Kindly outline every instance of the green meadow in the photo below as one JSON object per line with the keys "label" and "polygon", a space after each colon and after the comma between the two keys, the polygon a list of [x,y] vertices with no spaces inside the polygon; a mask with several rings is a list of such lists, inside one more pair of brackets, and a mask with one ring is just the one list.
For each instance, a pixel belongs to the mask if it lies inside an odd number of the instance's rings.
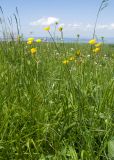
{"label": "green meadow", "polygon": [[[0,159],[7,160],[50,160],[109,160],[108,149],[108,143],[114,136],[114,120],[113,122],[114,114],[114,45],[110,45],[102,44],[101,49],[99,53],[93,53],[92,46],[88,44],[73,43],[67,44],[60,43],[56,44],[58,51],[53,43],[45,42],[38,43],[34,42],[30,45],[23,41],[19,40],[20,41],[1,42],[0,45]],[[37,50],[35,54],[30,53],[31,47],[35,47]],[[64,63],[66,59],[68,63]],[[76,52],[80,50],[80,53]]]}
{"label": "green meadow", "polygon": [[[80,43],[80,35],[77,33],[76,41],[72,43],[64,43],[64,27],[60,26],[58,22],[54,23],[54,26],[46,26],[44,30],[50,37],[52,41],[45,41],[42,39],[35,39],[31,36],[26,42],[25,37],[21,35],[20,28],[21,28],[19,15],[17,7],[12,21],[12,17],[6,19],[2,8],[0,6],[0,11],[1,15],[0,20],[0,34],[3,38],[0,42],[0,160],[114,160],[114,44],[105,44],[105,38],[103,37],[99,38],[96,32],[98,18],[102,10],[107,7],[109,0],[102,0],[102,1],[97,14],[92,37],[88,43]],[[56,35],[59,35],[60,41],[56,42]],[[13,30],[13,24],[16,29],[16,36]]]}

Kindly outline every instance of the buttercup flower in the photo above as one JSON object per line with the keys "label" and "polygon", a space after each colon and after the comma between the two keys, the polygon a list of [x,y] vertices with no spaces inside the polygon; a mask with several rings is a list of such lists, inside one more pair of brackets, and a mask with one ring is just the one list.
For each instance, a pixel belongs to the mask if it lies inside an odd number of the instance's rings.
{"label": "buttercup flower", "polygon": [[64,59],[63,64],[68,64],[69,62],[69,60],[65,60]]}
{"label": "buttercup flower", "polygon": [[30,45],[34,42],[32,41],[27,41],[27,44]]}
{"label": "buttercup flower", "polygon": [[68,59],[71,61],[75,60],[75,57],[73,56]]}
{"label": "buttercup flower", "polygon": [[41,39],[37,39],[36,41],[37,43],[41,43],[43,41]]}
{"label": "buttercup flower", "polygon": [[31,53],[34,54],[38,51],[37,50],[36,48],[31,48]]}
{"label": "buttercup flower", "polygon": [[102,43],[98,43],[94,46],[97,47],[101,47]]}
{"label": "buttercup flower", "polygon": [[32,37],[27,39],[29,40],[27,41],[34,41],[34,38]]}
{"label": "buttercup flower", "polygon": [[90,46],[91,45],[95,45],[96,43],[96,39],[93,39],[89,41]]}
{"label": "buttercup flower", "polygon": [[61,32],[63,29],[63,27],[59,27],[58,30]]}
{"label": "buttercup flower", "polygon": [[79,50],[77,50],[76,54],[78,57],[81,53],[81,51]]}
{"label": "buttercup flower", "polygon": [[49,31],[50,30],[50,26],[44,28],[45,31]]}
{"label": "buttercup flower", "polygon": [[100,48],[96,48],[92,50],[94,51],[92,52],[96,53],[100,52],[101,49]]}

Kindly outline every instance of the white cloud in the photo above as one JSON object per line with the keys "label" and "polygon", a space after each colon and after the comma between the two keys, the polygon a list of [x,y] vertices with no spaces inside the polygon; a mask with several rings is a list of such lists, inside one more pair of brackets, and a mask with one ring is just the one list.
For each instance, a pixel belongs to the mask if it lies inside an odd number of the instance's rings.
{"label": "white cloud", "polygon": [[57,26],[60,27],[64,27],[66,25],[63,23],[61,23]]}
{"label": "white cloud", "polygon": [[[70,36],[75,34],[73,33],[79,33],[80,35],[87,36],[93,34],[94,24],[92,23],[86,23],[78,22],[70,23],[72,22],[68,23],[64,23],[64,21],[61,22],[63,23],[59,23],[57,27],[63,26],[61,27],[63,27],[63,31],[65,36]],[[34,31],[36,27],[34,26],[41,26],[41,27],[38,28],[41,29],[39,32],[40,35],[42,33],[45,37],[45,32],[42,31],[42,26],[47,26],[50,25],[55,24],[55,22],[59,22],[59,18],[53,17],[46,17],[48,18],[44,18],[38,19],[38,20],[31,23],[30,24],[31,26],[32,24]],[[96,34],[101,35],[112,35],[114,31],[114,22],[110,23],[106,23],[102,24],[98,23],[96,29]],[[53,25],[51,28],[53,33],[54,28]],[[58,31],[57,34],[59,33]],[[36,32],[38,32],[37,30]]]}
{"label": "white cloud", "polygon": [[[97,24],[97,25],[96,29],[99,30],[113,30],[114,28],[114,23],[110,24]],[[95,27],[94,26],[93,24],[89,24],[85,25],[84,29],[85,27],[85,30],[91,30]]]}
{"label": "white cloud", "polygon": [[73,24],[72,26],[75,28],[79,28],[80,26],[80,24]]}
{"label": "white cloud", "polygon": [[68,24],[68,27],[72,27],[72,24]]}
{"label": "white cloud", "polygon": [[39,19],[36,21],[30,23],[30,25],[35,26],[42,26],[51,25],[57,22],[59,22],[59,19],[55,17],[49,17],[47,18],[43,18]]}
{"label": "white cloud", "polygon": [[103,24],[105,25],[99,25],[98,24],[97,29],[108,29],[110,25]]}
{"label": "white cloud", "polygon": [[113,29],[114,29],[114,23],[112,23],[111,25],[110,23],[110,28]]}
{"label": "white cloud", "polygon": [[80,26],[80,24],[67,24],[67,27],[72,28],[79,28]]}

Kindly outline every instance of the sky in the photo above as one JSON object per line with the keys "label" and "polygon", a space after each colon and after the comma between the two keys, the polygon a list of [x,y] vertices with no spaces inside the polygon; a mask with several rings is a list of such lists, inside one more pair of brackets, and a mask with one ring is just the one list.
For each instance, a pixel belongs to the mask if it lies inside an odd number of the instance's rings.
{"label": "sky", "polygon": [[[18,7],[19,14],[21,26],[20,32],[24,34],[25,36],[29,36],[33,35],[34,36],[41,37],[48,36],[47,32],[43,30],[44,27],[50,25],[51,27],[51,32],[53,33],[55,22],[57,21],[59,22],[58,27],[63,26],[64,37],[75,37],[78,33],[82,37],[90,37],[92,34],[97,12],[99,7],[102,0],[0,0],[0,5],[4,11],[4,14],[7,20],[7,17],[12,17],[14,26],[13,28],[15,33],[16,32],[15,27],[16,29],[13,13],[15,13],[15,8]],[[113,12],[114,4],[114,0],[109,0],[109,4],[101,13],[99,17],[97,26],[96,33],[99,36],[110,37],[114,37],[114,10]],[[57,31],[56,35],[59,36],[60,33]],[[0,16],[1,18],[1,14],[0,12]]]}

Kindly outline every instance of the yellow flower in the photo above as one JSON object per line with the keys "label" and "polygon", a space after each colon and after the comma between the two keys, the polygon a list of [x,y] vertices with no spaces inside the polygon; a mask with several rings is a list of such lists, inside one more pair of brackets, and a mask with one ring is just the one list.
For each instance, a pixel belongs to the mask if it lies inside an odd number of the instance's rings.
{"label": "yellow flower", "polygon": [[32,54],[34,54],[38,51],[37,50],[36,48],[32,48],[31,51]]}
{"label": "yellow flower", "polygon": [[96,39],[93,39],[89,41],[90,46],[91,45],[95,45],[96,43]]}
{"label": "yellow flower", "polygon": [[32,41],[27,41],[27,44],[30,45],[34,42]]}
{"label": "yellow flower", "polygon": [[43,41],[41,39],[37,39],[36,41],[37,43],[41,43]]}
{"label": "yellow flower", "polygon": [[94,46],[98,48],[99,47],[101,47],[102,43],[98,43]]}
{"label": "yellow flower", "polygon": [[45,31],[49,31],[50,30],[50,26],[44,28]]}
{"label": "yellow flower", "polygon": [[98,48],[93,49],[93,52],[96,53],[100,52],[101,49],[97,47]]}
{"label": "yellow flower", "polygon": [[69,62],[69,60],[65,60],[64,59],[63,64],[68,64]]}
{"label": "yellow flower", "polygon": [[80,50],[77,50],[76,55],[79,56],[80,56],[81,52]]}
{"label": "yellow flower", "polygon": [[61,32],[63,29],[63,27],[59,27],[58,30]]}
{"label": "yellow flower", "polygon": [[68,59],[71,61],[75,60],[75,57],[73,56]]}
{"label": "yellow flower", "polygon": [[34,41],[34,38],[32,37],[27,39],[29,40],[27,41]]}

